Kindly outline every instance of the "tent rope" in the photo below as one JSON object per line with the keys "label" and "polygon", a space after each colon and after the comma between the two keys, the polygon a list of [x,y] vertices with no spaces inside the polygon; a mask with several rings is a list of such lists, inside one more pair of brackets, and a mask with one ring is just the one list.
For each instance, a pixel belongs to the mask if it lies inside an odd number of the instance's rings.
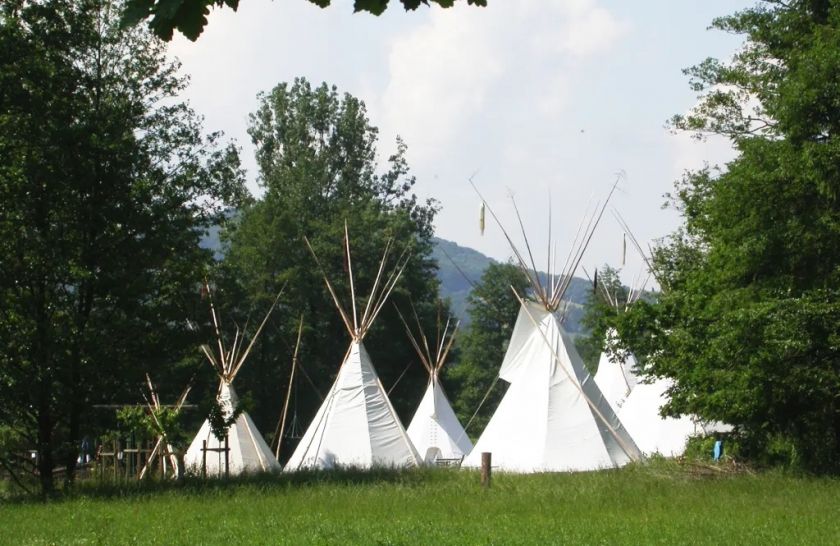
{"label": "tent rope", "polygon": [[457,439],[455,443],[459,444],[461,440],[477,415],[488,398],[491,392],[499,380],[500,376],[499,377],[497,374],[481,401],[464,428],[462,433]]}

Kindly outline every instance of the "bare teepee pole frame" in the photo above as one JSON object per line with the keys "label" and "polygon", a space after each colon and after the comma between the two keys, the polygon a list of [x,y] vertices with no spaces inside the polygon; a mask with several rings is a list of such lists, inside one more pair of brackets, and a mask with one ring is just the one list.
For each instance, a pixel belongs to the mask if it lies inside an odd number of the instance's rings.
{"label": "bare teepee pole frame", "polygon": [[[146,381],[149,392],[149,396],[143,395],[146,405],[148,411],[156,425],[161,432],[157,437],[153,448],[149,454],[144,465],[139,474],[139,479],[143,479],[150,470],[153,463],[159,452],[163,451],[164,457],[168,457],[170,461],[170,465],[177,471],[178,467],[177,459],[174,454],[169,451],[166,433],[157,417],[156,412],[162,409],[157,391],[152,382],[150,376],[146,373]],[[192,379],[175,402],[174,409],[177,412],[181,410],[185,403],[188,395],[192,387]]]}
{"label": "bare teepee pole frame", "polygon": [[[511,237],[498,217],[486,201],[472,180],[469,181],[476,193],[482,201],[503,234],[516,258],[520,269],[529,281],[534,297],[549,311],[556,312],[560,306],[562,299],[571,283],[574,273],[578,267],[610,200],[623,176],[619,173],[603,203],[596,203],[593,213],[589,217],[585,216],[579,225],[575,238],[559,277],[551,268],[546,272],[547,278],[545,287],[541,282],[521,215],[515,201],[511,195],[511,199],[525,244],[528,257],[527,261]],[[551,264],[551,254],[549,250],[548,263]],[[551,228],[549,224],[549,241],[551,238]]]}

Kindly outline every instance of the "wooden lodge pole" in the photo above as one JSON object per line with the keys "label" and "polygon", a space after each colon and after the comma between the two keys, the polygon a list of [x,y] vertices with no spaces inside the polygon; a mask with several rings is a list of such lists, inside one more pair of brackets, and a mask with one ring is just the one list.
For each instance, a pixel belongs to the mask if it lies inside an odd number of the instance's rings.
{"label": "wooden lodge pole", "polygon": [[229,476],[229,443],[228,436],[226,433],[225,440],[225,445],[224,449],[225,457],[225,477],[228,478]]}
{"label": "wooden lodge pole", "polygon": [[484,487],[489,488],[491,483],[491,461],[492,457],[490,452],[481,452],[481,485]]}
{"label": "wooden lodge pole", "polygon": [[207,444],[206,440],[202,440],[202,478],[206,478],[206,469],[207,449]]}

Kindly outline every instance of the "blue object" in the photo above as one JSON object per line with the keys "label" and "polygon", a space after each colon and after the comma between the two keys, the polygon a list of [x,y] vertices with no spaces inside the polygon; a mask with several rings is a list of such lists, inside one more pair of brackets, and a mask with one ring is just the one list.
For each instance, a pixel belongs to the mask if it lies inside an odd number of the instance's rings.
{"label": "blue object", "polygon": [[713,453],[713,457],[714,461],[719,461],[723,453],[723,442],[720,440],[716,440],[714,446]]}

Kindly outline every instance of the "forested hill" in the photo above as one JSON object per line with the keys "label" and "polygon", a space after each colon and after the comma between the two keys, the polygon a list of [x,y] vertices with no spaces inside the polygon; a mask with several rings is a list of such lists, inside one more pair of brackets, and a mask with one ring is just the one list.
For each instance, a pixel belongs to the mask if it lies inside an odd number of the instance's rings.
{"label": "forested hill", "polygon": [[[441,283],[441,296],[450,298],[453,312],[463,321],[463,325],[468,324],[467,305],[466,299],[472,287],[471,284],[479,281],[485,269],[495,260],[473,249],[461,246],[454,242],[438,238],[433,238],[435,246],[432,254],[439,264],[438,277]],[[579,278],[574,278],[566,295],[572,304],[565,325],[566,329],[571,333],[581,333],[580,319],[582,314],[582,307],[586,301],[592,285],[587,281]]]}

